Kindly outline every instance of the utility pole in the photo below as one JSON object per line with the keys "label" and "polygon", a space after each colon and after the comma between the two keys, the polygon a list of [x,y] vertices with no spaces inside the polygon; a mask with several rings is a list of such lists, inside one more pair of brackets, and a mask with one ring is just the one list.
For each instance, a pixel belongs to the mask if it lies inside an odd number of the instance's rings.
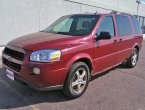
{"label": "utility pole", "polygon": [[137,0],[136,3],[138,3],[137,8],[137,18],[139,15],[139,8],[140,4],[144,4],[145,6],[145,2],[141,1],[142,0]]}
{"label": "utility pole", "polygon": [[139,1],[141,0],[137,0],[136,3],[138,4],[137,7],[137,18],[139,15],[139,7],[141,2]]}

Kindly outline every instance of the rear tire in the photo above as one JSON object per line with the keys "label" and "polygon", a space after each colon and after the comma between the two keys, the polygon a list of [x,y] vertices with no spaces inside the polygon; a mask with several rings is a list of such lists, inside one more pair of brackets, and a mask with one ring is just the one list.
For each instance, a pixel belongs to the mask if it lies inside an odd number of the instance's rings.
{"label": "rear tire", "polygon": [[71,68],[69,73],[68,74],[67,78],[64,85],[63,92],[65,95],[72,99],[80,97],[86,90],[89,82],[89,76],[90,74],[89,69],[86,63],[82,62],[78,62],[74,64],[73,64]]}
{"label": "rear tire", "polygon": [[137,48],[134,48],[132,53],[130,57],[129,56],[129,60],[128,58],[126,62],[127,67],[132,68],[136,66],[138,60],[139,54],[139,52]]}

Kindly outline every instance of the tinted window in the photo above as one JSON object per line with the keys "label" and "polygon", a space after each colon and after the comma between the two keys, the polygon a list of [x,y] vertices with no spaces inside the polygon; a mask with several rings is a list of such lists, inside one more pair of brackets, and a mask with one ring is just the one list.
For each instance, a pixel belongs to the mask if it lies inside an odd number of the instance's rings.
{"label": "tinted window", "polygon": [[140,17],[140,26],[142,26],[143,22],[143,17]]}
{"label": "tinted window", "polygon": [[65,16],[59,19],[46,29],[42,32],[45,32],[57,34],[72,35],[77,36],[81,36],[90,34],[93,29],[95,26],[100,16],[98,15],[73,15],[71,16]]}
{"label": "tinted window", "polygon": [[114,25],[113,20],[111,16],[106,16],[108,17],[104,17],[103,20],[102,20],[100,25],[97,31],[97,36],[100,36],[100,33],[103,32],[109,32],[111,36],[114,36]]}
{"label": "tinted window", "polygon": [[140,27],[139,23],[136,18],[132,17],[131,16],[131,20],[134,28],[135,35],[136,34],[140,33]]}
{"label": "tinted window", "polygon": [[145,26],[145,18],[144,16],[143,26]]}
{"label": "tinted window", "polygon": [[132,34],[131,33],[131,27],[130,22],[127,16],[116,15],[116,19],[118,30],[119,37],[120,36],[124,36]]}

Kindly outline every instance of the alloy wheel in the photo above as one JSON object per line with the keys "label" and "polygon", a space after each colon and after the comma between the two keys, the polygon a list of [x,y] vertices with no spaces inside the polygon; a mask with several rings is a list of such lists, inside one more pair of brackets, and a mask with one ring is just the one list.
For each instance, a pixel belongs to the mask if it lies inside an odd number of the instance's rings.
{"label": "alloy wheel", "polygon": [[84,89],[87,83],[87,71],[83,68],[79,68],[75,73],[72,79],[72,83],[71,84],[73,92],[78,93],[78,94],[82,92]]}
{"label": "alloy wheel", "polygon": [[132,65],[136,65],[138,58],[138,53],[136,49],[134,49],[134,52],[133,52],[131,60],[132,60]]}

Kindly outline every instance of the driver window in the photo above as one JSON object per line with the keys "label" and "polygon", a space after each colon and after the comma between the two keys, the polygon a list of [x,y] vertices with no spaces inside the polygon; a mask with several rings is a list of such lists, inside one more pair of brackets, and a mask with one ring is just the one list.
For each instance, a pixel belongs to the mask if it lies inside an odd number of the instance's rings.
{"label": "driver window", "polygon": [[110,33],[110,34],[112,38],[115,34],[114,33],[114,29],[113,18],[110,16],[106,16],[106,18],[105,16],[101,22],[96,34],[98,38],[98,35],[99,37],[101,32],[106,32]]}

